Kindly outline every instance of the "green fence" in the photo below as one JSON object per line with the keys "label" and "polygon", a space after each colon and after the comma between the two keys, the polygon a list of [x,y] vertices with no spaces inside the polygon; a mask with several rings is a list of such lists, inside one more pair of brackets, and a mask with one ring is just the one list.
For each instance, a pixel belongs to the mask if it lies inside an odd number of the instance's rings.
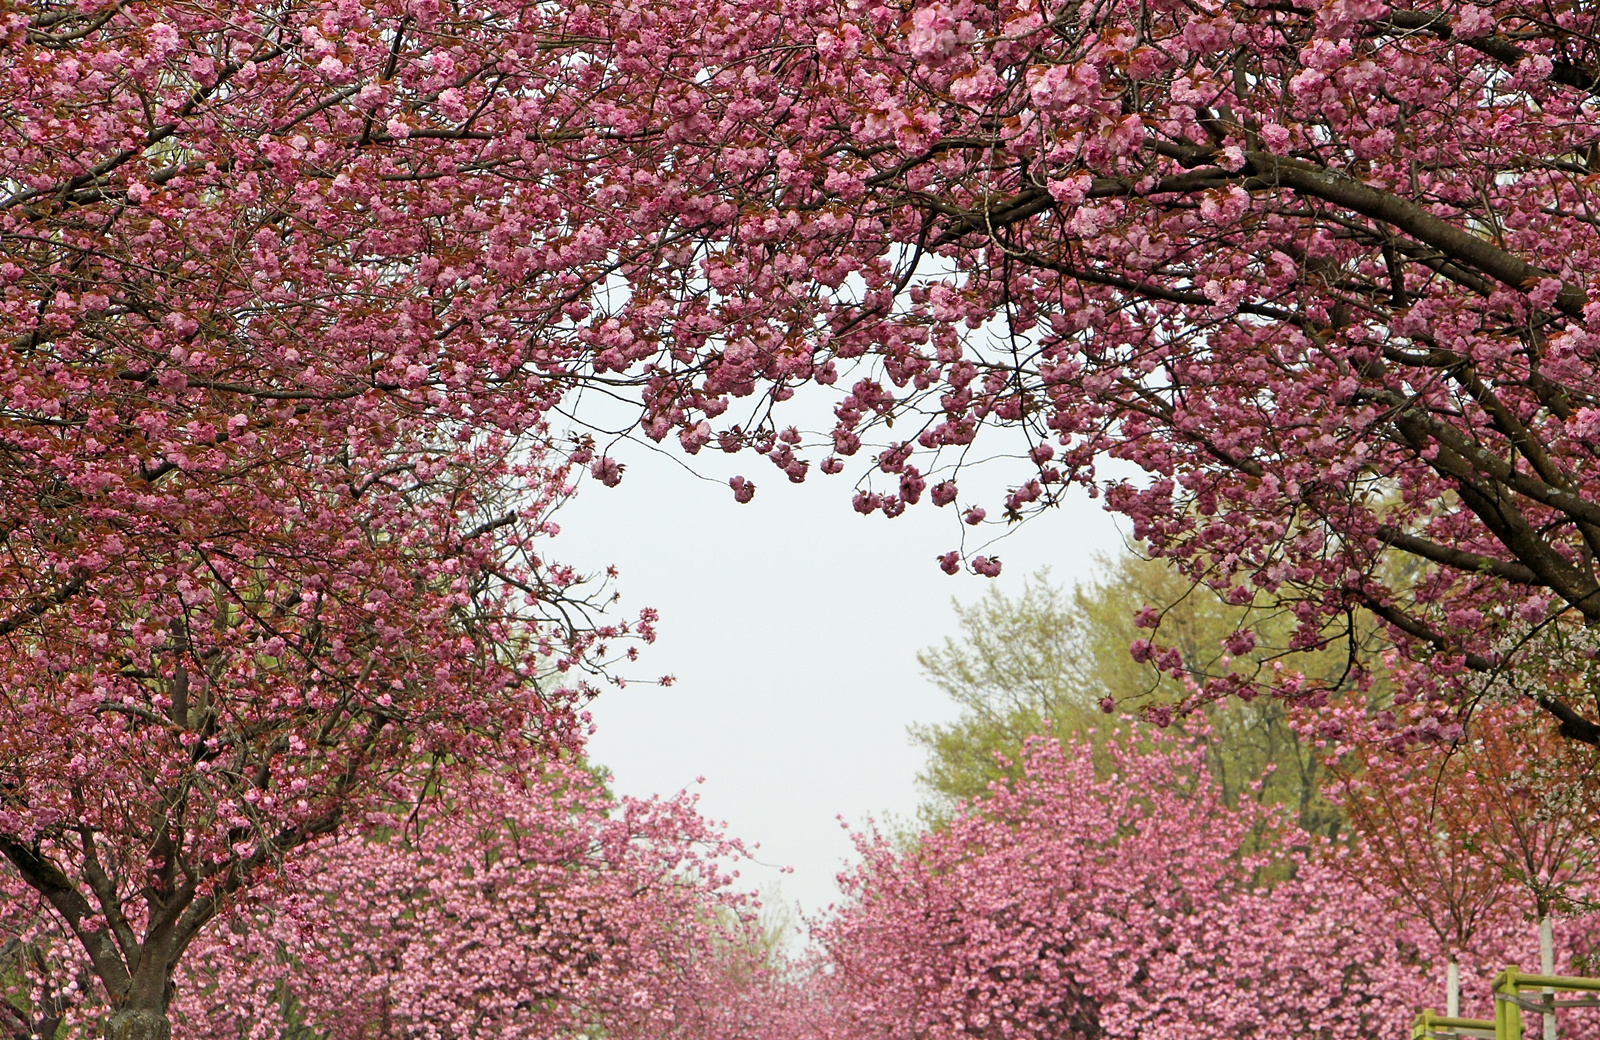
{"label": "green fence", "polygon": [[[1536,1015],[1555,1014],[1564,1009],[1600,1006],[1600,978],[1528,974],[1523,974],[1516,968],[1508,967],[1495,977],[1493,984],[1495,1015],[1493,1020],[1443,1016],[1429,1010],[1422,1011],[1413,1023],[1412,1040],[1462,1040],[1467,1037],[1485,1040],[1524,1040],[1523,1021],[1525,1011]],[[1561,998],[1560,994],[1585,994],[1585,996]]]}

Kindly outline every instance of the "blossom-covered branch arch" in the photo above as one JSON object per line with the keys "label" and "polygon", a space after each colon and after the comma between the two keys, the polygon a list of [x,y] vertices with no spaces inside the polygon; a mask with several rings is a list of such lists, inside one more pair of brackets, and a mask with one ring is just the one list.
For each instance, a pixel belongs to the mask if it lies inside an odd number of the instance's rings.
{"label": "blossom-covered branch arch", "polygon": [[[1370,617],[1403,649],[1422,687],[1456,704],[1495,683],[1537,700],[1572,738],[1597,744],[1587,627],[1600,618],[1600,504],[1591,479],[1599,433],[1590,270],[1597,239],[1591,207],[1597,69],[1588,12],[1515,3],[1448,2],[1411,10],[1353,0],[1301,4],[873,3],[804,6],[812,62],[785,85],[816,117],[772,121],[774,195],[741,194],[745,222],[802,214],[800,232],[734,253],[753,270],[820,236],[863,272],[901,264],[874,303],[827,312],[819,350],[830,358],[873,357],[878,367],[841,403],[832,439],[841,454],[856,451],[864,428],[888,416],[913,427],[876,460],[891,484],[857,500],[892,515],[933,484],[936,505],[955,500],[958,461],[984,425],[1019,429],[1020,472],[1005,505],[1010,520],[1048,506],[1072,480],[1091,484],[1105,454],[1138,464],[1148,479],[1110,482],[1108,504],[1133,518],[1135,537],[1236,601],[1276,602],[1301,622],[1289,650],[1363,638]],[[1312,700],[1322,695],[1286,671],[1265,684]],[[1257,677],[1220,676],[1203,696],[1248,690]],[[1453,709],[1438,704],[1411,725],[1449,730]],[[1158,661],[1173,656],[1155,640],[1141,650]],[[1356,653],[1350,682],[1366,681]]]}

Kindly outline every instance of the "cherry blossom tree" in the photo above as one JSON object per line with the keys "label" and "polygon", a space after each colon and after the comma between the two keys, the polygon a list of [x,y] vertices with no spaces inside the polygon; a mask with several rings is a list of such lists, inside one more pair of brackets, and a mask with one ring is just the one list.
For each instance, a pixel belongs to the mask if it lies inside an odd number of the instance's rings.
{"label": "cherry blossom tree", "polygon": [[[1370,915],[1324,916],[1294,881],[1268,893],[1257,891],[1251,874],[1263,864],[1235,861],[1252,813],[1227,811],[1204,774],[1201,755],[1140,754],[1120,745],[1115,776],[1097,781],[1087,756],[1035,739],[1025,779],[972,806],[941,833],[928,835],[913,855],[898,855],[884,843],[868,843],[853,883],[855,899],[826,935],[859,1035],[1127,1037],[1215,1033],[1238,1036],[1298,1034],[1365,1037],[1400,1027],[1414,995],[1393,985],[1401,977],[1406,935],[1386,918],[1368,935],[1361,925]],[[1328,899],[1347,905],[1357,891],[1334,884]]]}
{"label": "cherry blossom tree", "polygon": [[[766,968],[755,940],[755,902],[732,887],[727,864],[743,857],[743,850],[713,830],[688,797],[649,802],[612,799],[592,774],[570,764],[558,763],[502,781],[481,775],[438,801],[368,813],[360,834],[321,843],[290,863],[272,882],[229,908],[218,925],[197,938],[181,969],[173,1016],[182,1035],[203,1038],[280,1037],[306,1030],[319,1037],[546,1037],[598,1031],[613,1037],[729,1037],[739,1034],[740,990],[760,986]],[[21,974],[34,989],[35,1021],[6,1035],[53,1035],[56,1019],[82,1030],[107,1013],[94,989],[72,986],[93,969],[72,962],[70,942],[58,925],[29,917],[41,901],[12,892],[7,923],[25,955]]]}
{"label": "cherry blossom tree", "polygon": [[[924,834],[909,852],[876,838],[863,838],[863,863],[848,879],[849,902],[821,931],[831,970],[820,977],[847,1036],[1044,1037],[1314,1036],[1355,1040],[1403,1032],[1418,1007],[1439,1005],[1447,950],[1416,916],[1394,912],[1383,885],[1344,873],[1339,852],[1289,828],[1270,855],[1239,857],[1243,834],[1262,822],[1263,809],[1246,799],[1227,810],[1197,745],[1159,738],[1141,750],[1126,736],[1113,743],[1117,772],[1097,779],[1087,746],[1035,739],[1024,777],[968,804],[944,831]],[[1523,907],[1508,901],[1487,906],[1469,950],[1457,952],[1480,979],[1471,1011],[1486,1011],[1487,974],[1534,955],[1537,945]],[[1581,962],[1595,939],[1595,919],[1581,916],[1561,925],[1562,954]],[[1292,872],[1274,884],[1265,884],[1273,858]]]}
{"label": "cherry blossom tree", "polygon": [[319,849],[232,929],[216,929],[191,960],[176,1013],[185,1034],[203,1037],[278,1036],[287,1010],[319,1036],[545,1037],[598,1031],[612,1037],[712,1037],[730,1006],[725,992],[741,958],[754,956],[755,905],[733,889],[726,862],[743,851],[713,831],[687,798],[658,802],[612,801],[590,774],[559,764],[521,782],[483,783],[412,819],[400,814],[368,819],[378,830]]}
{"label": "cherry blossom tree", "polygon": [[[889,439],[857,505],[892,515],[926,496],[940,506],[959,500],[956,472],[983,427],[1001,426],[1025,459],[1004,506],[1007,521],[1049,507],[1072,481],[1091,483],[1105,455],[1135,463],[1147,476],[1103,488],[1151,549],[1235,601],[1290,611],[1299,627],[1283,651],[1361,641],[1376,622],[1429,693],[1456,691],[1433,715],[1447,731],[1456,694],[1494,684],[1539,702],[1573,739],[1600,744],[1600,730],[1581,708],[1593,695],[1587,626],[1600,618],[1597,573],[1595,310],[1587,283],[1597,228],[1588,212],[1596,137],[1592,90],[1600,71],[1587,8],[1452,0],[1408,8],[1363,0],[1274,3],[861,3],[786,7],[800,52],[712,76],[730,95],[759,83],[781,93],[780,118],[752,124],[744,141],[769,155],[764,177],[749,176],[731,248],[706,264],[754,292],[799,292],[795,257],[811,260],[809,284],[827,304],[804,334],[825,381],[840,361],[871,359],[837,408],[829,472],[872,431]],[[1314,701],[1322,688],[1286,669],[1216,677],[1201,697],[1259,684]],[[1141,658],[1179,665],[1158,636],[1135,645]],[[1246,654],[1256,634],[1241,629],[1228,649]],[[1342,683],[1366,681],[1359,653]],[[795,341],[774,332],[769,358]]]}
{"label": "cherry blossom tree", "polygon": [[[304,845],[334,832],[428,762],[449,771],[540,760],[576,744],[586,669],[605,657],[604,641],[651,631],[591,621],[572,570],[547,562],[534,544],[570,485],[572,456],[553,452],[540,414],[567,389],[557,355],[586,341],[578,303],[606,275],[580,211],[547,194],[537,141],[560,123],[588,74],[546,45],[564,31],[546,10],[512,5],[457,14],[428,6],[44,4],[0,11],[6,74],[0,86],[0,320],[5,331],[0,459],[6,481],[0,571],[0,853],[71,931],[110,1007],[108,1037],[165,1038],[175,967],[215,914]],[[488,59],[528,65],[500,99],[530,165],[508,171],[470,127],[449,131],[405,120],[473,121],[460,88],[479,77],[498,84]],[[596,184],[578,162],[562,162],[580,196]],[[533,246],[505,220],[526,220],[548,236]]]}
{"label": "cherry blossom tree", "polygon": [[[234,896],[265,878],[299,847],[335,832],[376,801],[394,801],[418,782],[417,763],[433,763],[425,782],[434,786],[479,763],[534,762],[575,746],[581,734],[582,673],[601,653],[596,641],[623,631],[545,617],[567,599],[580,608],[571,572],[541,564],[530,542],[563,485],[560,469],[546,474],[545,498],[496,516],[495,469],[484,448],[460,453],[439,473],[429,452],[389,453],[390,467],[361,485],[294,487],[273,467],[207,498],[221,524],[200,536],[157,512],[138,534],[111,524],[96,540],[102,559],[69,609],[48,611],[9,638],[3,665],[8,696],[0,707],[0,852],[73,934],[114,1013],[107,1021],[108,1036],[163,1036],[175,970],[186,950]],[[85,538],[68,548],[78,559],[90,549]],[[518,486],[538,473],[519,462]]]}

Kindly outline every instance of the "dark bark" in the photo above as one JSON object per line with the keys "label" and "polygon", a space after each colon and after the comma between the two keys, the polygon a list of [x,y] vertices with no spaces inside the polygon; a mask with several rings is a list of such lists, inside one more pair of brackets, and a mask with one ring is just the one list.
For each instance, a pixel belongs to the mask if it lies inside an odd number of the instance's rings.
{"label": "dark bark", "polygon": [[172,1033],[170,1023],[164,1009],[142,1008],[123,1008],[112,1015],[108,1021],[105,1032],[105,1040],[170,1040]]}

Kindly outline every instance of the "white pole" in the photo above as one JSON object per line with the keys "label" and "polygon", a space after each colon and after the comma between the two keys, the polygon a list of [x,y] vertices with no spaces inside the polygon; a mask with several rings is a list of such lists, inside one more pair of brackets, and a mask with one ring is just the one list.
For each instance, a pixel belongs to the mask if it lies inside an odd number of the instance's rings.
{"label": "white pole", "polygon": [[[1547,914],[1541,919],[1539,929],[1541,972],[1547,976],[1554,974],[1554,951],[1552,918]],[[1554,991],[1547,988],[1543,991],[1547,996],[1547,1010],[1543,1016],[1543,1032],[1544,1040],[1557,1040],[1556,1021],[1553,1011],[1554,999]]]}
{"label": "white pole", "polygon": [[1460,1017],[1459,964],[1453,957],[1447,963],[1447,1000],[1446,1004],[1448,1017],[1455,1018]]}

